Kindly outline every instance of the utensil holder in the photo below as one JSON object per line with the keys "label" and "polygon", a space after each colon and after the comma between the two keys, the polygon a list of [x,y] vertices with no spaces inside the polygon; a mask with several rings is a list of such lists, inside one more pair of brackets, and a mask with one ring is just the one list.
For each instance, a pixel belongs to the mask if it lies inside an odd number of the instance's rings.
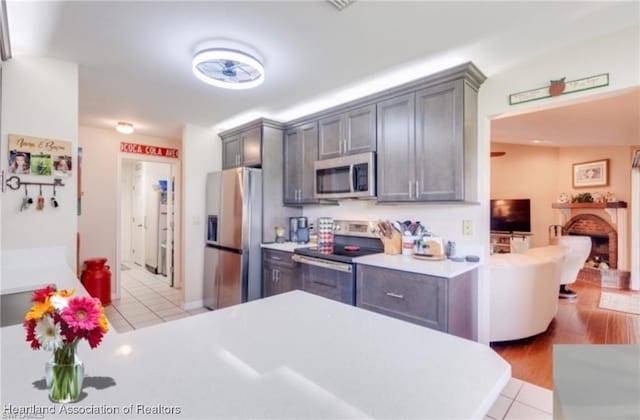
{"label": "utensil holder", "polygon": [[391,238],[386,237],[384,236],[380,236],[380,239],[383,244],[384,248],[384,254],[396,255],[401,253],[402,249],[401,237],[400,233],[394,230],[392,234]]}

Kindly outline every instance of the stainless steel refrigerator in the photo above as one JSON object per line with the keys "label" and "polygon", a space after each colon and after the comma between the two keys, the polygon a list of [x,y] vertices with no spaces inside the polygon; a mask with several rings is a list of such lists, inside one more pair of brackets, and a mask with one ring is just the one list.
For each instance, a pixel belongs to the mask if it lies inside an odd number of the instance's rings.
{"label": "stainless steel refrigerator", "polygon": [[262,173],[261,169],[245,168],[235,168],[208,174],[206,190],[206,237],[203,291],[205,307],[212,309],[218,309],[261,298],[261,263],[260,246],[262,231]]}

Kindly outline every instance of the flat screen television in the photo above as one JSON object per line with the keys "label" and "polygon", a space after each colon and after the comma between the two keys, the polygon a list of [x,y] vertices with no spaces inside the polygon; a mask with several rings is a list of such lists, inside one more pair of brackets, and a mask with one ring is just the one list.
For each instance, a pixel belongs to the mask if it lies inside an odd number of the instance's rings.
{"label": "flat screen television", "polygon": [[495,199],[491,201],[491,210],[490,229],[493,231],[518,232],[531,232],[530,199]]}

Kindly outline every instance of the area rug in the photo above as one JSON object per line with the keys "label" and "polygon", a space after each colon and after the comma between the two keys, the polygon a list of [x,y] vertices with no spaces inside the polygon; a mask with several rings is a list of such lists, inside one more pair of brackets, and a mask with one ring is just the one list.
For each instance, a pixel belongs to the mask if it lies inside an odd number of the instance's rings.
{"label": "area rug", "polygon": [[625,295],[613,293],[602,292],[599,304],[600,308],[640,315],[640,295]]}

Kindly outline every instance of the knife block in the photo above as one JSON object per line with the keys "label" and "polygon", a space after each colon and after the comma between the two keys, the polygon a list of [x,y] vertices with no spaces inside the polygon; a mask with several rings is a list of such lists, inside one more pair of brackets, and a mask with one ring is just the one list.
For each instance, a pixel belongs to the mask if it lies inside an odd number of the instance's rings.
{"label": "knife block", "polygon": [[396,255],[401,253],[402,247],[401,240],[401,236],[398,231],[394,230],[390,238],[383,235],[380,236],[380,239],[383,244],[384,248],[384,254]]}

